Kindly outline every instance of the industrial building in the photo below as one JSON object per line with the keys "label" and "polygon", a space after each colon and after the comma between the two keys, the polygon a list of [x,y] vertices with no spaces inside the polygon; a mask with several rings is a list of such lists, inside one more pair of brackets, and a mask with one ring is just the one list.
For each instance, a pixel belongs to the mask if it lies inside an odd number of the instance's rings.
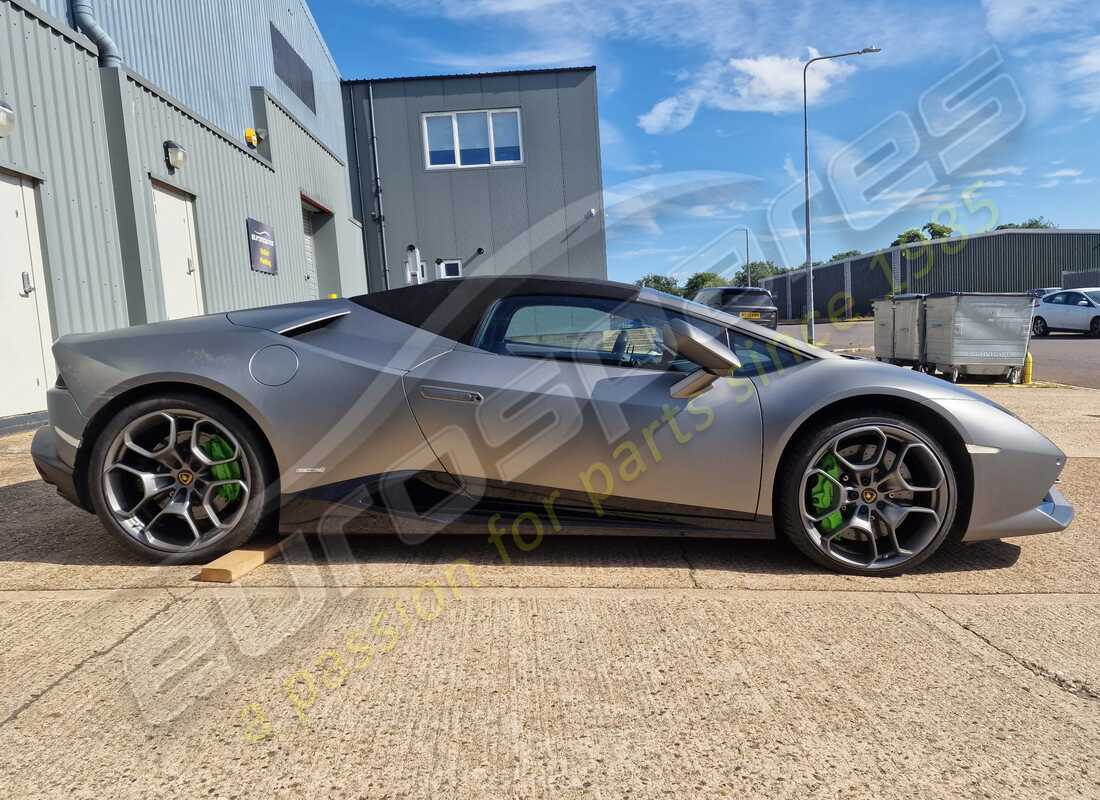
{"label": "industrial building", "polygon": [[354,214],[364,227],[371,286],[389,288],[445,277],[539,273],[604,279],[607,274],[595,67],[343,82]]}
{"label": "industrial building", "polygon": [[[871,302],[892,293],[908,292],[927,293],[942,291],[992,292],[1020,292],[1042,287],[1073,286],[1071,274],[1100,268],[1100,230],[1006,229],[888,248],[813,267],[815,315],[819,318],[843,319],[871,313]],[[760,284],[772,292],[781,317],[790,320],[807,318],[806,269],[800,269],[762,280]]]}
{"label": "industrial building", "polygon": [[370,291],[459,274],[538,272],[606,276],[594,70],[579,70],[349,82],[345,85],[305,0],[196,0],[168,3],[120,0],[0,0],[0,334],[9,346],[0,419],[40,411],[55,374],[49,346],[56,337],[207,313]]}

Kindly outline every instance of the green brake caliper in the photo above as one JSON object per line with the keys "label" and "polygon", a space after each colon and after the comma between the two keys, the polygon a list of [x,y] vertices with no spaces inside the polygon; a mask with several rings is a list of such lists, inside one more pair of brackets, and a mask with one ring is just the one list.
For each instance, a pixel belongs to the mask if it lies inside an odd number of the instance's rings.
{"label": "green brake caliper", "polygon": [[[222,436],[214,434],[201,446],[203,453],[213,461],[221,461],[232,457],[234,450],[231,444]],[[230,462],[215,465],[211,469],[214,479],[219,481],[240,479],[242,472],[238,459]],[[241,495],[241,487],[235,483],[221,486],[217,490],[215,495],[230,503]]]}
{"label": "green brake caliper", "polygon": [[[836,484],[819,474],[810,491],[812,505],[816,516],[823,514],[833,507],[836,502],[837,488]],[[818,463],[818,468],[838,481],[841,473],[839,465],[834,455],[830,452]],[[826,533],[831,533],[840,527],[843,523],[843,515],[837,510],[827,516],[818,523]]]}

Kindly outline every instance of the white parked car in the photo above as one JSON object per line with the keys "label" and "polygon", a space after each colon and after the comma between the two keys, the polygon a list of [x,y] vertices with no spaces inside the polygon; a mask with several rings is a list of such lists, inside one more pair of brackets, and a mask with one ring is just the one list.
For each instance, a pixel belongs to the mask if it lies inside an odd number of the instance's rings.
{"label": "white parked car", "polygon": [[1100,338],[1100,287],[1056,291],[1043,296],[1036,309],[1033,321],[1033,335],[1038,336],[1045,336],[1052,331],[1081,332]]}

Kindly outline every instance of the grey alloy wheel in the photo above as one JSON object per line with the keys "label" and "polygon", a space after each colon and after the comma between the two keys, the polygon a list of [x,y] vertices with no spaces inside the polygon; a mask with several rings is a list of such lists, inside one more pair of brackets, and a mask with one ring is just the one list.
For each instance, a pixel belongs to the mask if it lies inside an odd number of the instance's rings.
{"label": "grey alloy wheel", "polygon": [[953,480],[948,479],[949,466],[923,436],[900,421],[888,423],[875,421],[835,433],[810,457],[801,479],[799,495],[801,520],[808,541],[828,563],[864,573],[895,572],[925,559],[942,540],[944,528],[950,523],[954,513]]}
{"label": "grey alloy wheel", "polygon": [[105,505],[120,529],[142,548],[174,554],[208,549],[230,534],[246,512],[252,492],[252,469],[237,437],[223,423],[194,409],[170,408],[145,414],[129,422],[115,435],[104,456],[100,477]]}

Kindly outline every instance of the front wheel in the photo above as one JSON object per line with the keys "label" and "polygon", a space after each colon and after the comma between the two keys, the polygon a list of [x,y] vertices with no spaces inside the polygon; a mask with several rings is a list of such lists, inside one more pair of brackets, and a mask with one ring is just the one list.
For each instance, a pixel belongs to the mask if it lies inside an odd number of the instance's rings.
{"label": "front wheel", "polygon": [[171,564],[204,562],[245,543],[256,533],[269,514],[277,490],[259,438],[237,411],[210,398],[182,394],[141,401],[121,410],[104,428],[91,453],[88,482],[93,506],[105,527],[123,544],[149,560]]}
{"label": "front wheel", "polygon": [[1096,317],[1091,320],[1089,331],[1089,334],[1094,338],[1100,338],[1100,317]]}
{"label": "front wheel", "polygon": [[803,553],[822,566],[848,574],[886,576],[900,574],[927,560],[940,546],[954,526],[958,492],[954,467],[938,441],[919,425],[890,411],[830,422],[803,440],[785,459],[777,512],[777,526]]}
{"label": "front wheel", "polygon": [[1044,337],[1049,335],[1049,328],[1044,318],[1037,315],[1033,320],[1032,327],[1032,332],[1035,337]]}

